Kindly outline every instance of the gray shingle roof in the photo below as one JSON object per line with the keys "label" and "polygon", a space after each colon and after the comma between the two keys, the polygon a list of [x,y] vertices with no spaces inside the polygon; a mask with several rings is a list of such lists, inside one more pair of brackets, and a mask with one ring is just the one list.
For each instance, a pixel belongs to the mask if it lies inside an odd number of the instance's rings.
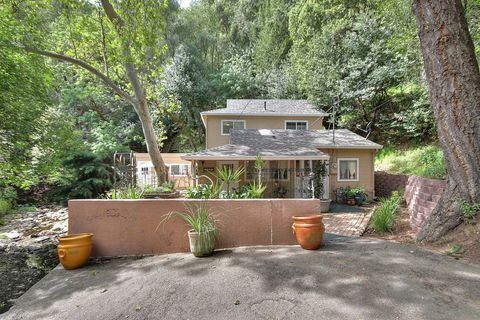
{"label": "gray shingle roof", "polygon": [[382,146],[367,139],[347,129],[335,129],[335,141],[333,141],[333,130],[305,130],[307,131],[297,130],[269,129],[233,129],[230,135],[230,143],[240,145],[268,145],[277,141],[281,141],[293,148],[300,146],[312,148],[324,148],[373,149],[381,149]]}
{"label": "gray shingle roof", "polygon": [[229,99],[225,108],[218,109],[207,111],[200,113],[203,115],[272,115],[304,115],[327,116],[328,114],[314,106],[306,100],[283,100],[261,99]]}
{"label": "gray shingle roof", "polygon": [[230,134],[230,144],[208,149],[187,155],[181,158],[189,160],[215,159],[219,160],[224,159],[230,159],[247,160],[254,159],[257,154],[261,154],[266,160],[277,159],[281,158],[288,159],[329,159],[328,155],[318,150],[319,148],[358,149],[380,149],[382,146],[371,141],[346,129],[339,129],[335,130],[335,143],[333,140],[333,130],[313,130],[303,131],[272,129],[233,129]]}
{"label": "gray shingle roof", "polygon": [[254,160],[259,153],[266,160],[277,160],[281,159],[290,160],[301,158],[314,160],[315,159],[327,159],[330,157],[317,149],[305,147],[297,147],[293,148],[289,145],[279,142],[268,146],[258,145],[243,145],[229,144],[212,148],[189,154],[181,158],[191,160],[213,159],[218,160],[234,159],[239,160]]}

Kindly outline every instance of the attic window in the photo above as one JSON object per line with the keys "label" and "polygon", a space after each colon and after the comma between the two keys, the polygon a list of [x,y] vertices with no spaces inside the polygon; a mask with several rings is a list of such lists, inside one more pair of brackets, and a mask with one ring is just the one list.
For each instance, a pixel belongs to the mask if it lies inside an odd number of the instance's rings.
{"label": "attic window", "polygon": [[308,121],[298,121],[286,120],[285,123],[285,129],[290,130],[308,130]]}
{"label": "attic window", "polygon": [[232,129],[245,129],[246,125],[246,121],[244,120],[222,120],[221,123],[221,135],[229,135]]}

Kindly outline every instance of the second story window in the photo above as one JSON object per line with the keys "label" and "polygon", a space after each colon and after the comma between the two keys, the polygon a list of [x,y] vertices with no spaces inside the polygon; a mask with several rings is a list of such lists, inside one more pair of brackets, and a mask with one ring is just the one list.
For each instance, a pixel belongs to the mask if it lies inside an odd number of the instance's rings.
{"label": "second story window", "polygon": [[285,122],[285,129],[292,130],[308,130],[308,121],[292,121],[288,120],[286,121]]}
{"label": "second story window", "polygon": [[244,120],[222,120],[221,123],[221,134],[224,135],[229,135],[231,130],[234,129],[245,129],[246,125],[246,121]]}

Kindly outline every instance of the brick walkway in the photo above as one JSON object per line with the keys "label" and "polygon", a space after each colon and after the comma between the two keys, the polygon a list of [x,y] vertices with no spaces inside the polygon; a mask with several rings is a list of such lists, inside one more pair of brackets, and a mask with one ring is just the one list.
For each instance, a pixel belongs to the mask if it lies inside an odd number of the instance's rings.
{"label": "brick walkway", "polygon": [[367,227],[374,210],[374,207],[368,207],[362,208],[356,207],[352,207],[352,212],[348,212],[350,208],[348,206],[338,205],[333,205],[332,212],[323,214],[324,216],[323,220],[327,233],[330,233],[343,236],[355,236],[359,237],[363,234]]}

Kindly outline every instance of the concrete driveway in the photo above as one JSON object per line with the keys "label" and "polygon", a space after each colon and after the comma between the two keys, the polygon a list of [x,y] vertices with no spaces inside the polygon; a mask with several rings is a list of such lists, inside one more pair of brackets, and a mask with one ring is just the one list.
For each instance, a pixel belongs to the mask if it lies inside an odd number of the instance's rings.
{"label": "concrete driveway", "polygon": [[209,258],[195,258],[189,254],[175,254],[137,259],[117,259],[91,265],[77,271],[67,271],[59,266],[20,298],[9,312],[1,316],[8,319],[242,319],[480,319],[480,267],[415,248],[380,240],[343,238],[333,238],[319,251],[305,251],[296,246],[244,248],[222,251]]}

